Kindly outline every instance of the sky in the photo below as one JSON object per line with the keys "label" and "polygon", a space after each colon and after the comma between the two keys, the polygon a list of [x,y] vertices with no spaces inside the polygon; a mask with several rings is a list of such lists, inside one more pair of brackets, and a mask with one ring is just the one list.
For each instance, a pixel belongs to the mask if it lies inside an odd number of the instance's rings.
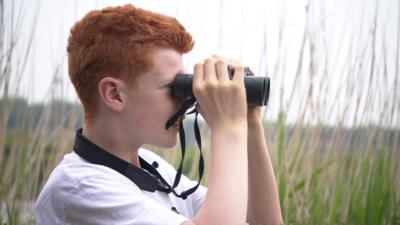
{"label": "sky", "polygon": [[[6,13],[15,12],[16,20],[22,25],[18,35],[17,54],[24,55],[32,36],[32,43],[24,71],[15,70],[20,76],[13,76],[14,92],[28,98],[30,102],[47,101],[51,95],[74,101],[78,100],[68,78],[66,46],[70,27],[90,10],[129,3],[139,7],[176,17],[192,35],[195,41],[195,48],[183,58],[187,72],[192,72],[194,64],[213,54],[218,54],[238,60],[252,68],[260,76],[270,76],[272,85],[270,105],[274,106],[271,115],[277,115],[277,109],[302,107],[302,100],[309,92],[310,82],[315,82],[314,86],[327,87],[331,94],[324,94],[326,104],[322,104],[320,99],[316,100],[316,107],[334,107],[335,98],[339,99],[338,114],[348,95],[337,95],[346,77],[342,75],[350,61],[368,54],[376,6],[378,6],[378,25],[376,30],[378,43],[386,43],[377,46],[377,60],[382,60],[384,48],[387,58],[388,82],[379,89],[379,83],[374,87],[383,96],[391,96],[394,90],[396,55],[398,7],[400,3],[396,0],[234,0],[133,0],[129,1],[115,0],[87,0],[83,1],[73,0],[64,1],[58,0],[6,0]],[[304,65],[301,70],[302,76],[296,80],[302,41],[306,29],[308,37],[307,48],[315,44],[314,56],[309,50],[304,53]],[[308,76],[309,63],[311,59],[317,62],[313,79]],[[395,93],[392,104],[397,104],[398,99]],[[324,73],[320,70],[329,70],[329,78]],[[14,60],[16,67],[21,64],[20,60]],[[320,94],[316,88],[313,93],[316,97]],[[368,97],[363,97],[360,101],[369,101]],[[367,88],[359,87],[361,93]],[[322,68],[321,64],[326,64],[326,68]],[[324,116],[331,110],[325,110]],[[14,9],[9,8],[14,2]],[[366,81],[363,86],[369,87]],[[290,101],[293,95],[296,100]],[[332,121],[336,116],[331,116]]]}

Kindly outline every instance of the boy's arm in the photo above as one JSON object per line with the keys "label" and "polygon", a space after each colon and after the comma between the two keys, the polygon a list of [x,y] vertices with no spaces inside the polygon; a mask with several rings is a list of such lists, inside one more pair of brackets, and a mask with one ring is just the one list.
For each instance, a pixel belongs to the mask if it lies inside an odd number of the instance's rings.
{"label": "boy's arm", "polygon": [[[261,107],[249,107],[247,112],[248,132],[247,148],[248,148],[248,166],[249,177],[248,198],[247,221],[251,224],[283,224],[277,186],[273,169],[267,146],[265,139],[264,130],[262,122],[262,118]],[[239,62],[216,55],[214,55],[213,58],[224,61],[231,65],[237,65]]]}
{"label": "boy's arm", "polygon": [[267,145],[265,140],[264,129],[261,117],[261,107],[253,107],[248,109],[248,143],[249,177],[249,189],[248,202],[247,221],[251,224],[283,224],[280,205],[277,185]]}
{"label": "boy's arm", "polygon": [[248,166],[247,151],[247,109],[243,77],[244,73],[243,67],[235,67],[235,78],[230,82],[227,72],[227,64],[222,61],[216,61],[212,59],[207,59],[204,64],[196,64],[193,85],[196,98],[199,104],[198,109],[206,121],[211,131],[211,168],[207,195],[202,206],[193,221],[188,221],[183,224],[245,224],[247,211]]}
{"label": "boy's arm", "polygon": [[246,140],[242,138],[246,133],[246,128],[232,130],[220,130],[213,133],[211,138],[212,160],[207,194],[204,202],[194,220],[195,224],[244,224],[246,220],[247,202],[247,153],[242,150],[246,148]]}

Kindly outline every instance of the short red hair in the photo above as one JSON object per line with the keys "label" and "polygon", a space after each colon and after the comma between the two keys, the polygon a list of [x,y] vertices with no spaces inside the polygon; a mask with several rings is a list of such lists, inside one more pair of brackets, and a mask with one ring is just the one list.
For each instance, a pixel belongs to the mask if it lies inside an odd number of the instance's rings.
{"label": "short red hair", "polygon": [[85,121],[92,119],[95,115],[97,107],[98,95],[97,86],[100,80],[107,76],[111,76],[120,78],[126,81],[131,85],[135,77],[147,71],[152,67],[151,54],[151,50],[155,47],[169,47],[174,49],[183,54],[191,50],[194,44],[191,36],[179,22],[174,18],[135,7],[131,5],[123,5],[125,6],[111,7],[100,10],[95,10],[90,12],[81,20],[76,23],[71,29],[67,47],[69,67],[69,76],[83,105],[85,116]]}

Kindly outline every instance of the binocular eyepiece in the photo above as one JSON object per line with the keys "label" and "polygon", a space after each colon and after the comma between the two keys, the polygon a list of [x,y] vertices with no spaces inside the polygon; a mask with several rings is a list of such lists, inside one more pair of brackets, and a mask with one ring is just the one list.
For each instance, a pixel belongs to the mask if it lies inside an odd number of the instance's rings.
{"label": "binocular eyepiece", "polygon": [[[270,81],[269,77],[264,77],[250,76],[250,72],[246,67],[245,72],[244,83],[245,85],[247,102],[249,106],[266,106],[268,102],[269,98],[270,86]],[[192,86],[193,80],[193,74],[178,74],[172,86],[172,95],[174,98],[181,99],[194,98],[193,90]],[[232,73],[229,74],[232,75]]]}

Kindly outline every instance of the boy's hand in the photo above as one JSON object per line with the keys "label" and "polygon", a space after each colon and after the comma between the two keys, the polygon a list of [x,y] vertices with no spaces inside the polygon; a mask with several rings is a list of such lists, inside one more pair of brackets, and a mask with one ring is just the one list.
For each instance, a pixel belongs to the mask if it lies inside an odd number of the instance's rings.
{"label": "boy's hand", "polygon": [[212,131],[223,128],[230,129],[237,128],[241,129],[247,126],[247,106],[245,89],[244,84],[244,67],[238,64],[234,66],[235,72],[232,80],[229,79],[227,62],[224,60],[212,58],[208,58],[202,63],[196,64],[194,70],[193,87],[193,91],[198,103],[197,108],[204,118]]}
{"label": "boy's hand", "polygon": [[[251,126],[256,125],[262,121],[262,107],[258,106],[250,106],[248,107],[247,116],[248,126]],[[216,60],[222,60],[226,62],[227,64],[228,65],[232,66],[239,65],[239,62],[232,59],[229,59],[222,56],[217,55],[213,55],[213,58]],[[254,76],[254,74],[252,70],[250,68],[251,76]]]}

